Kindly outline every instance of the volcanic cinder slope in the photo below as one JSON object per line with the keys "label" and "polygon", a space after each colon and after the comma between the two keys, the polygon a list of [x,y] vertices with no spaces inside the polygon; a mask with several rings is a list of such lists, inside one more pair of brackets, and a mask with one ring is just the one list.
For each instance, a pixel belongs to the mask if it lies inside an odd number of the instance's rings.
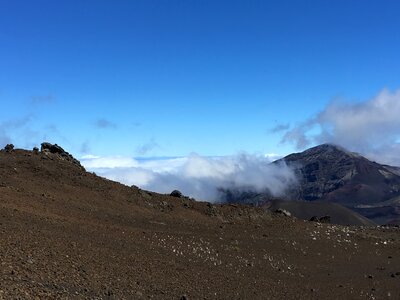
{"label": "volcanic cinder slope", "polygon": [[215,205],[162,195],[122,185],[86,172],[76,161],[59,154],[17,150],[0,153],[0,299],[60,298],[97,299],[360,299],[398,299],[400,295],[400,237],[398,228],[383,228],[349,227],[308,222],[267,212],[262,209],[239,205]]}

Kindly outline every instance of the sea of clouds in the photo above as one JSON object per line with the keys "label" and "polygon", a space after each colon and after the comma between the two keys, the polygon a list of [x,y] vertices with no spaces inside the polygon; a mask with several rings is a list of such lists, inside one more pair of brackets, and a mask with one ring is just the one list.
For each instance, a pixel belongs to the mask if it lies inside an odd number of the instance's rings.
{"label": "sea of clouds", "polygon": [[[87,156],[82,158],[82,163],[87,169],[107,178],[127,184],[162,193],[168,193],[176,188],[186,195],[200,200],[219,201],[219,189],[242,191],[269,192],[275,196],[284,196],[286,190],[296,183],[296,178],[293,171],[283,163],[279,164],[271,164],[270,157],[245,154],[223,157],[206,157],[195,154],[186,157],[155,159],[137,159],[126,157],[105,157]],[[365,101],[331,101],[322,111],[299,124],[289,125],[278,125],[273,131],[282,133],[282,143],[293,143],[299,151],[311,146],[323,143],[332,143],[340,145],[352,151],[357,152],[377,162],[400,166],[400,89],[394,92],[384,89],[373,98]]]}
{"label": "sea of clouds", "polygon": [[244,154],[222,157],[205,157],[196,154],[192,154],[186,157],[172,158],[138,159],[117,156],[111,157],[86,156],[81,159],[82,164],[90,171],[94,172],[98,175],[129,185],[135,185],[141,188],[162,193],[169,193],[176,188],[184,194],[199,200],[219,201],[219,189],[242,191],[268,192],[275,196],[283,196],[287,188],[296,183],[296,177],[293,171],[283,162],[271,165],[271,159],[267,156],[261,156]]}

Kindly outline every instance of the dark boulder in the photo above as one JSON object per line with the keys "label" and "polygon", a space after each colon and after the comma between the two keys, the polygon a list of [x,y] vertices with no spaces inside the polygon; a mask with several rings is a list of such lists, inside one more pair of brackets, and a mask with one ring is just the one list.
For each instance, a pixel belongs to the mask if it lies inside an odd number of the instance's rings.
{"label": "dark boulder", "polygon": [[331,217],[329,216],[324,216],[320,217],[320,223],[331,223]]}
{"label": "dark boulder", "polygon": [[325,216],[320,216],[322,217],[315,216],[311,217],[309,221],[323,223],[331,223],[331,217],[327,215]]}
{"label": "dark boulder", "polygon": [[41,152],[48,156],[49,155],[53,155],[59,158],[60,159],[68,161],[78,166],[83,169],[84,169],[81,165],[79,161],[76,159],[70,154],[63,149],[63,148],[56,144],[52,144],[47,142],[43,142],[41,145]]}
{"label": "dark boulder", "polygon": [[61,147],[56,144],[52,144],[47,142],[45,142],[41,144],[41,152],[48,152],[56,154],[61,154],[59,155],[66,154],[66,151]]}
{"label": "dark boulder", "polygon": [[178,190],[175,190],[171,192],[170,195],[170,196],[179,198],[183,198],[184,197],[182,193]]}
{"label": "dark boulder", "polygon": [[14,145],[12,144],[7,144],[4,148],[5,151],[8,152],[12,152],[14,149]]}

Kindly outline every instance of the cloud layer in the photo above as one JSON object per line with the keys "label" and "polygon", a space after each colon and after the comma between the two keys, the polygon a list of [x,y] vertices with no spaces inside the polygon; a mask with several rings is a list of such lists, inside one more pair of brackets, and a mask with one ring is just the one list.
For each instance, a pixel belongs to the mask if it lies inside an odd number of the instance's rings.
{"label": "cloud layer", "polygon": [[399,155],[400,145],[400,90],[393,92],[384,90],[372,99],[358,103],[332,102],[322,111],[312,118],[286,131],[283,136],[282,142],[287,142],[294,143],[298,149],[303,149],[313,144],[317,144],[329,142],[341,145],[353,151],[359,152],[367,156],[380,162],[391,164],[400,165],[400,159]]}
{"label": "cloud layer", "polygon": [[136,185],[142,188],[162,193],[169,193],[176,188],[184,194],[200,200],[218,201],[218,188],[260,192],[267,190],[277,197],[283,195],[288,187],[296,183],[296,178],[292,170],[285,165],[271,165],[268,158],[243,154],[230,157],[220,157],[214,158],[198,156],[196,153],[184,158],[141,160],[123,157],[100,157],[86,156],[80,160],[87,169],[107,178],[131,185]]}

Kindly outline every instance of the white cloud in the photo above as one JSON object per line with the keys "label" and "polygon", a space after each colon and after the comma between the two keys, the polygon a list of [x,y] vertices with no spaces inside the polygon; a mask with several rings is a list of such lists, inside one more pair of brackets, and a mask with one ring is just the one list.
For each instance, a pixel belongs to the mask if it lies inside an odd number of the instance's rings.
{"label": "white cloud", "polygon": [[187,159],[186,157],[182,157],[178,158],[156,158],[144,159],[140,160],[140,166],[145,169],[160,173],[171,172],[181,167],[186,163]]}
{"label": "white cloud", "polygon": [[264,157],[271,161],[277,160],[283,157],[283,155],[274,153],[268,153],[264,155]]}
{"label": "white cloud", "polygon": [[81,159],[82,164],[90,171],[95,171],[98,175],[130,185],[136,185],[142,188],[162,193],[169,193],[176,188],[184,194],[200,200],[217,201],[219,188],[262,192],[267,190],[276,196],[283,195],[288,186],[297,183],[294,173],[285,165],[270,164],[270,160],[266,157],[243,154],[229,157],[205,157],[193,154],[187,157],[178,158],[136,160],[132,158],[122,157],[104,157],[86,156]]}
{"label": "white cloud", "polygon": [[294,143],[299,150],[316,143],[325,143],[327,142],[342,145],[350,150],[359,152],[371,158],[384,163],[400,165],[400,158],[397,154],[400,147],[399,139],[400,137],[400,90],[393,92],[393,93],[385,89],[372,99],[360,103],[332,102],[322,111],[318,115],[287,131],[284,135],[282,141]]}
{"label": "white cloud", "polygon": [[129,157],[117,156],[113,156],[103,157],[91,155],[86,155],[82,157],[81,161],[84,166],[89,169],[104,168],[119,168],[136,167],[140,164],[134,159]]}

